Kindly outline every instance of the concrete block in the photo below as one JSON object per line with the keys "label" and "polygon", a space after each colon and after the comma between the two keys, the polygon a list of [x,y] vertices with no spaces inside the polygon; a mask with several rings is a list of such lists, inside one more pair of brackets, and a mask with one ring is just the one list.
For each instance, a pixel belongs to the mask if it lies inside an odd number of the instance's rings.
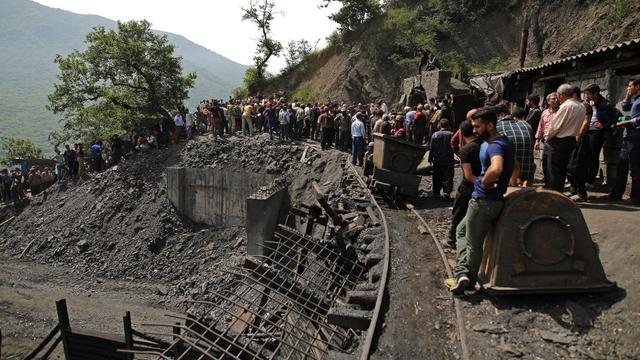
{"label": "concrete block", "polygon": [[347,292],[347,303],[352,304],[358,305],[365,309],[373,309],[377,300],[377,290],[371,291],[351,291]]}
{"label": "concrete block", "polygon": [[261,194],[258,196],[251,196],[246,199],[246,210],[247,254],[253,256],[263,256],[268,255],[265,253],[264,242],[273,240],[273,235],[278,222],[280,212],[284,198],[287,190],[283,188],[274,192],[269,195]]}
{"label": "concrete block", "polygon": [[265,174],[223,171],[209,168],[201,169],[172,167],[167,169],[167,196],[172,203],[180,213],[195,222],[218,226],[239,226],[245,224],[246,212],[246,198],[256,191],[274,180],[276,176]]}
{"label": "concrete block", "polygon": [[371,321],[372,313],[371,311],[355,309],[341,306],[337,306],[330,309],[327,315],[327,322],[330,324],[340,326],[344,328],[348,328],[360,330],[367,330]]}
{"label": "concrete block", "polygon": [[421,78],[422,76],[421,83],[425,91],[427,98],[442,96],[451,91],[451,72],[443,70],[436,70],[434,71],[426,71],[422,73]]}

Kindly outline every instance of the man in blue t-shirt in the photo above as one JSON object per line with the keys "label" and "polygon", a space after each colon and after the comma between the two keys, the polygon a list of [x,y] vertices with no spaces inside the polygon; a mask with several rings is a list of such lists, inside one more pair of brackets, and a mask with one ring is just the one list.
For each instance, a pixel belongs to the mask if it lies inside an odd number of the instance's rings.
{"label": "man in blue t-shirt", "polygon": [[453,294],[462,295],[466,289],[474,289],[478,272],[482,259],[484,239],[502,211],[504,194],[508,186],[514,167],[514,153],[513,146],[508,137],[497,132],[497,108],[483,108],[474,115],[472,119],[474,130],[478,137],[484,141],[480,148],[481,173],[476,179],[471,199],[469,203],[466,215],[456,229],[457,247],[457,264],[454,270],[455,279],[449,279],[448,284]]}

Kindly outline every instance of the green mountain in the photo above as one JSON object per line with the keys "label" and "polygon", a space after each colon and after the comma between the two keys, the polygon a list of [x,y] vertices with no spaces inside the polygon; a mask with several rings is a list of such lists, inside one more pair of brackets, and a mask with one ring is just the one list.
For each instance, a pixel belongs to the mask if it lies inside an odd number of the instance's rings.
{"label": "green mountain", "polygon": [[[59,126],[59,119],[46,110],[47,96],[52,90],[59,69],[53,61],[56,54],[66,55],[75,49],[83,50],[85,35],[95,26],[102,25],[108,28],[116,28],[116,22],[99,16],[75,14],[64,10],[50,8],[28,0],[0,0],[0,77],[0,136],[17,136],[31,139],[49,153],[48,134]],[[190,100],[187,105],[192,108],[201,100],[207,98],[225,98],[230,95],[233,89],[241,85],[246,67],[192,42],[181,36],[165,32],[169,41],[176,46],[176,53],[183,57],[183,67],[186,72],[197,72],[198,78],[195,86],[190,92]]]}

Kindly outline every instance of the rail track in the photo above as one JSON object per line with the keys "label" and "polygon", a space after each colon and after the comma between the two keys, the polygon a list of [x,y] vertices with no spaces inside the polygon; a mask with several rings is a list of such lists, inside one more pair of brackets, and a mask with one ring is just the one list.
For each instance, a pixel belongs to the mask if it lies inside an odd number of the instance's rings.
{"label": "rail track", "polygon": [[[380,215],[381,221],[384,228],[385,239],[384,254],[384,264],[383,273],[381,279],[380,289],[370,326],[368,330],[366,338],[362,348],[360,360],[366,360],[370,357],[374,338],[381,318],[381,311],[389,274],[390,254],[390,242],[388,225],[386,217],[382,208],[373,194],[369,191],[370,198]],[[425,227],[437,248],[448,276],[453,278],[453,274],[444,251],[432,227],[420,214],[411,203],[405,201],[404,206],[417,217],[420,224]],[[470,356],[467,344],[467,339],[461,301],[457,298],[453,297],[454,308],[456,316],[456,324],[460,341],[461,357],[464,360],[469,360]],[[367,183],[353,165],[349,164],[351,170],[362,186],[368,189]]]}

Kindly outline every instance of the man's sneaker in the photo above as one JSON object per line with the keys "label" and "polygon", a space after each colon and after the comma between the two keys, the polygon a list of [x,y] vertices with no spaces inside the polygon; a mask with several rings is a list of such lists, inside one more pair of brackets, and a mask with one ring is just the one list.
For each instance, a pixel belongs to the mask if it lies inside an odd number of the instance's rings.
{"label": "man's sneaker", "polygon": [[576,195],[573,195],[569,198],[574,202],[578,203],[582,202],[586,202],[587,200],[586,198],[579,194],[574,194]]}
{"label": "man's sneaker", "polygon": [[470,279],[469,278],[466,274],[461,274],[463,275],[459,275],[456,279],[448,279],[446,282],[448,286],[450,291],[455,295],[463,295],[465,290],[467,290],[470,283]]}

